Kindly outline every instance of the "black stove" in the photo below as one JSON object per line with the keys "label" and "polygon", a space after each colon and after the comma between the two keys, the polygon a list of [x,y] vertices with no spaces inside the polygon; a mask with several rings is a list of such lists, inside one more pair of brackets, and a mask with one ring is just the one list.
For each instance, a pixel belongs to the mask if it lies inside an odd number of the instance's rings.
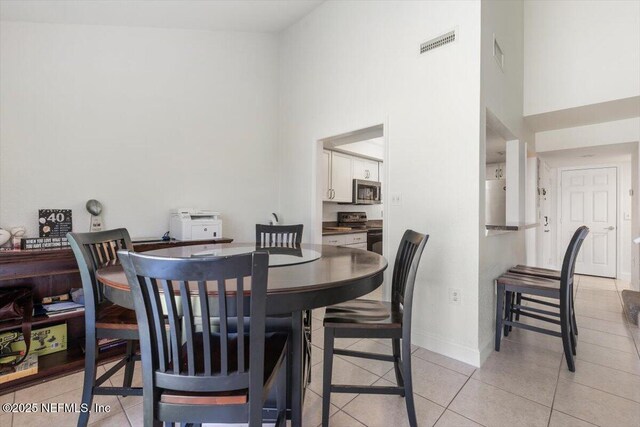
{"label": "black stove", "polygon": [[337,225],[340,227],[349,227],[353,229],[367,229],[367,217],[365,212],[337,212]]}

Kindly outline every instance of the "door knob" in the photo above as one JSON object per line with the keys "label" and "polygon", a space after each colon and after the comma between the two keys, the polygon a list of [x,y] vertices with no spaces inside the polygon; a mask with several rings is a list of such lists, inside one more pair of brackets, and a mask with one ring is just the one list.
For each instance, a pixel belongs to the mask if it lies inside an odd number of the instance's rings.
{"label": "door knob", "polygon": [[605,230],[609,230],[610,231],[615,229],[615,227],[613,226],[608,226],[610,227],[605,227]]}

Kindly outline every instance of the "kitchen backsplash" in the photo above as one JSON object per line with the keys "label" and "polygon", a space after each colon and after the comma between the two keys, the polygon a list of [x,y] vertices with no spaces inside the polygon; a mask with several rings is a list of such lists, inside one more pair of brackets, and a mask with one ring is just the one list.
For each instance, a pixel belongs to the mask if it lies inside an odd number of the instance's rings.
{"label": "kitchen backsplash", "polygon": [[341,211],[348,212],[354,211],[365,212],[369,220],[383,219],[383,208],[384,204],[370,205],[354,205],[333,203],[323,202],[323,221],[336,221],[337,217],[337,212]]}

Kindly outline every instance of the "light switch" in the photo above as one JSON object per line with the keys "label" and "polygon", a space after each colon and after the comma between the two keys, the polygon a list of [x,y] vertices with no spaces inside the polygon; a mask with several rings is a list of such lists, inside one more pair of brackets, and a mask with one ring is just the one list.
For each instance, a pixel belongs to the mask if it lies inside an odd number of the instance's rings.
{"label": "light switch", "polygon": [[395,206],[400,206],[402,203],[402,197],[401,193],[392,193],[391,196],[391,204]]}

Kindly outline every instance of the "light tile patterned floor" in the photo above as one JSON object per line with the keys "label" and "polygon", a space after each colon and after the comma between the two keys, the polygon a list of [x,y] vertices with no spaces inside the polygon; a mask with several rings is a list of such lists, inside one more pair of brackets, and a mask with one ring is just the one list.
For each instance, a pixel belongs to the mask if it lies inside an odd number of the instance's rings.
{"label": "light tile patterned floor", "polygon": [[[515,330],[503,340],[501,352],[492,354],[481,369],[476,368],[415,346],[412,356],[416,406],[420,426],[593,426],[640,426],[640,330],[625,323],[619,292],[629,284],[615,280],[581,276],[578,281],[576,299],[579,329],[576,373],[569,372],[563,359],[561,340],[523,330]],[[403,398],[389,396],[333,394],[330,425],[334,427],[398,427],[407,425]],[[0,403],[44,401],[70,402],[79,400],[81,377],[81,373],[0,397]],[[334,363],[334,381],[352,381],[367,384],[389,385],[394,377],[391,367],[382,362],[357,360],[340,356]],[[321,323],[323,312],[314,311],[315,344],[313,350],[313,380],[304,407],[304,425],[315,427],[321,423],[322,352]],[[100,402],[112,405],[112,413],[91,415],[92,426],[140,426],[142,421],[141,398],[118,398],[100,397]],[[21,415],[0,414],[0,427],[42,425],[50,427],[75,425],[75,418],[67,414]],[[390,347],[380,340],[343,340],[337,345],[390,353]],[[141,380],[136,369],[136,383]]]}

